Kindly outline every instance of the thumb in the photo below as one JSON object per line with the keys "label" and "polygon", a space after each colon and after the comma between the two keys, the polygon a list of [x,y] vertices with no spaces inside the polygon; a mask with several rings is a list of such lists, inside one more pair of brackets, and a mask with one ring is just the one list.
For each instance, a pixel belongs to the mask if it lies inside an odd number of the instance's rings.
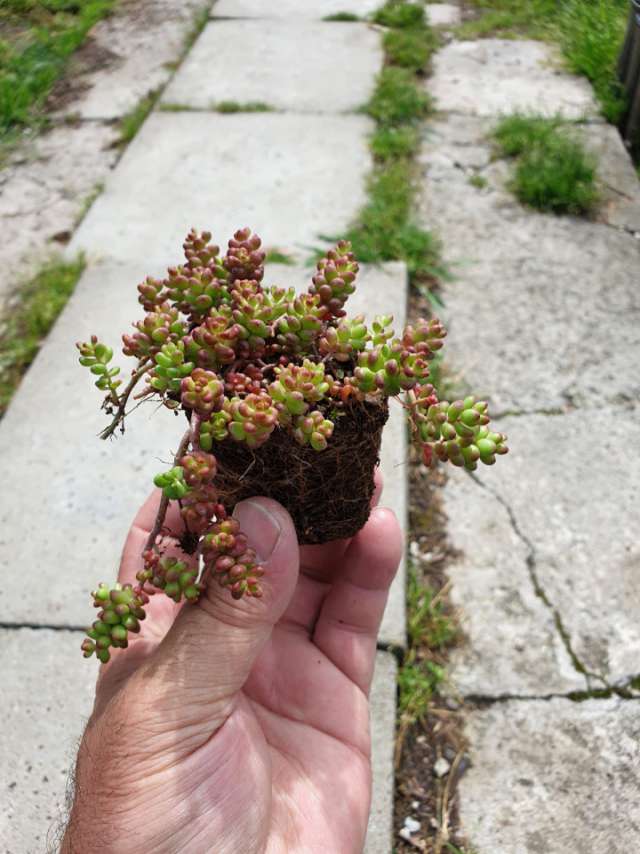
{"label": "thumb", "polygon": [[178,692],[182,705],[206,703],[208,707],[217,702],[231,699],[245,684],[253,664],[292,597],[297,581],[299,565],[299,549],[294,525],[287,511],[274,500],[263,498],[252,498],[237,505],[233,515],[265,570],[261,583],[263,594],[261,598],[233,599],[228,590],[219,586],[214,579],[209,578],[206,592],[196,605],[184,607],[156,652],[155,666],[167,666],[171,677],[172,690]]}

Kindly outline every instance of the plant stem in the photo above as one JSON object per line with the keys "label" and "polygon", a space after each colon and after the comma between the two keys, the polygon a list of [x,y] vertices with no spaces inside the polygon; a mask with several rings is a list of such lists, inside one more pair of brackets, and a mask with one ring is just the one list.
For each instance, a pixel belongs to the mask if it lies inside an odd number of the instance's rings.
{"label": "plant stem", "polygon": [[[163,494],[158,509],[152,530],[150,532],[144,547],[143,553],[152,548],[164,524],[165,519],[170,499]],[[179,461],[184,454],[188,446],[191,439],[191,428],[189,428],[183,436],[176,452],[173,465],[175,466],[179,465]]]}
{"label": "plant stem", "polygon": [[116,396],[117,410],[115,415],[110,425],[100,434],[100,438],[105,440],[111,436],[123,421],[125,416],[125,411],[128,400],[133,390],[142,376],[150,370],[148,358],[133,374],[128,384],[120,397]]}

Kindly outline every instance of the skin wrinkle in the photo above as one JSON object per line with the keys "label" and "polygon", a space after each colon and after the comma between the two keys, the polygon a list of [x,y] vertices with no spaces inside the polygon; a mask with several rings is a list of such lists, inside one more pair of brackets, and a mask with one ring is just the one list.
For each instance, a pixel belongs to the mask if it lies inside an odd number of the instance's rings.
{"label": "skin wrinkle", "polygon": [[[325,607],[337,588],[333,576],[360,572],[346,544],[301,551],[306,570],[298,576],[298,548],[289,517],[271,501],[268,513],[275,513],[284,533],[265,575],[266,596],[243,610],[216,588],[202,607],[177,608],[162,596],[150,600],[167,634],[162,641],[142,623],[142,638],[115,655],[100,679],[96,709],[85,735],[78,759],[78,791],[61,854],[100,850],[105,854],[202,854],[205,850],[223,854],[361,854],[367,823],[371,782],[369,718],[366,694],[349,667],[341,670],[310,636],[320,618],[327,633],[341,646],[359,642],[360,634],[343,628],[360,620],[353,600],[363,593],[341,596],[345,620],[337,629]],[[401,535],[393,518],[382,512],[355,538],[368,542],[375,585],[385,580],[390,571],[377,554],[375,542],[380,536],[399,544]],[[142,524],[137,526],[126,542],[138,557]],[[134,557],[125,549],[122,572],[129,571]],[[368,653],[372,669],[375,642]],[[371,602],[373,623],[378,619]],[[144,511],[152,516],[152,502]]]}

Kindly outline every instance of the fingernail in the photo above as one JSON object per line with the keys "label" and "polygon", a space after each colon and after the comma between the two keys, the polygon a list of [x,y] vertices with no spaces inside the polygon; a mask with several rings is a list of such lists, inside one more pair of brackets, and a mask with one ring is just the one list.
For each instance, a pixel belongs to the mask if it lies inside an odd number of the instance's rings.
{"label": "fingernail", "polygon": [[258,500],[249,499],[237,504],[233,512],[233,516],[240,524],[242,532],[246,535],[250,547],[254,549],[260,561],[265,562],[269,560],[279,540],[281,533],[280,521]]}

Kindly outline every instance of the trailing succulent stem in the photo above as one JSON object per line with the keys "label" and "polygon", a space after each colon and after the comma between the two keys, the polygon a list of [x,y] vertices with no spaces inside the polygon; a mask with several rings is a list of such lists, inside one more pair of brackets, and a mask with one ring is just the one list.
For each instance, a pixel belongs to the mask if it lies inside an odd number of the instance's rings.
{"label": "trailing succulent stem", "polygon": [[[144,382],[134,399],[154,400],[170,410],[181,409],[190,421],[169,468],[155,477],[155,484],[162,492],[157,517],[144,548],[136,585],[98,586],[93,603],[100,611],[83,644],[84,654],[108,662],[111,649],[127,647],[130,633],[138,632],[150,596],[160,590],[176,602],[196,602],[211,579],[227,589],[234,598],[260,597],[264,571],[236,521],[229,516],[233,504],[216,485],[221,449],[237,443],[255,453],[275,436],[287,436],[293,456],[296,447],[319,453],[328,448],[339,420],[353,418],[357,407],[384,410],[390,397],[401,398],[427,466],[440,459],[471,470],[507,452],[506,437],[490,430],[486,404],[469,397],[462,401],[440,401],[429,381],[429,363],[442,347],[447,332],[437,319],[422,320],[395,336],[390,315],[375,317],[368,326],[362,316],[346,318],[345,304],[354,290],[358,267],[348,242],[341,241],[320,260],[307,293],[263,284],[265,255],[258,236],[243,228],[233,236],[224,255],[207,232],[191,231],[184,242],[185,262],[169,269],[165,279],[148,278],[138,286],[139,300],[146,314],[123,339],[123,353],[137,362],[123,390],[118,368],[111,366],[113,351],[94,337],[78,346],[81,362],[97,377],[96,385],[105,395],[103,406],[113,419],[101,435],[104,440],[123,428],[131,393]],[[182,531],[166,531],[166,510],[176,501],[182,521]],[[169,537],[180,542],[185,559],[167,553]]]}

